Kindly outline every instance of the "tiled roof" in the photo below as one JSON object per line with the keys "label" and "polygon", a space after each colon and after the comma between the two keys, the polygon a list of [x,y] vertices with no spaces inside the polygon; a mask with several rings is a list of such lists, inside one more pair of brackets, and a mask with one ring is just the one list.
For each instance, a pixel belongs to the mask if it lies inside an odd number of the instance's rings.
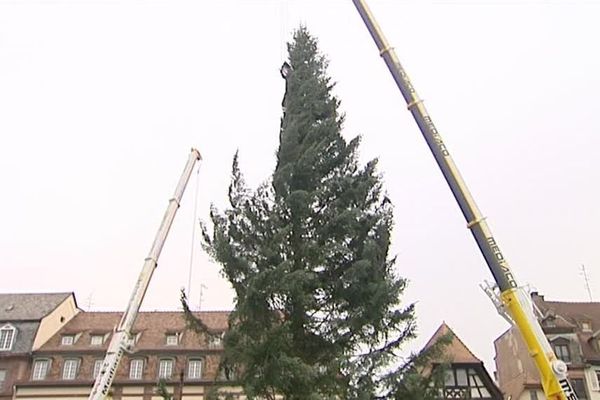
{"label": "tiled roof", "polygon": [[37,293],[35,294],[0,294],[0,321],[26,321],[39,320],[47,315],[73,293]]}
{"label": "tiled roof", "polygon": [[[423,349],[427,349],[437,342],[442,337],[446,335],[451,335],[451,341],[444,349],[444,358],[449,358],[452,363],[481,363],[482,361],[475,356],[462,341],[444,321],[427,343]],[[438,361],[446,361],[444,360],[435,360]]]}
{"label": "tiled roof", "polygon": [[532,297],[536,305],[539,307],[543,314],[549,313],[561,316],[576,326],[580,326],[581,322],[586,321],[591,322],[593,331],[600,329],[600,303],[596,302],[570,302],[546,301],[543,297],[533,293]]}
{"label": "tiled roof", "polygon": [[[134,334],[141,333],[135,346],[136,350],[162,350],[168,348],[180,350],[198,347],[197,335],[193,334],[188,328],[186,331],[186,323],[182,312],[140,312],[132,330]],[[94,347],[90,346],[90,336],[100,334],[109,334],[113,331],[122,316],[122,312],[80,312],[70,321],[52,338],[38,350],[44,352],[89,350],[106,348],[110,339],[105,342],[103,346]],[[206,311],[194,313],[211,331],[220,332],[227,330],[230,311]],[[167,346],[164,339],[167,333],[183,333],[182,340],[179,346],[175,347]],[[73,345],[65,346],[61,345],[61,339],[62,335],[76,335],[76,340]]]}
{"label": "tiled roof", "polygon": [[[592,337],[594,333],[600,330],[600,302],[569,302],[549,301],[545,300],[543,296],[533,293],[532,298],[534,302],[541,311],[543,315],[552,315],[556,316],[555,321],[557,326],[568,325],[574,329],[578,336],[584,358],[588,360],[600,360],[600,353],[593,348],[592,343]],[[591,332],[583,332],[582,325],[583,322],[591,323]]]}

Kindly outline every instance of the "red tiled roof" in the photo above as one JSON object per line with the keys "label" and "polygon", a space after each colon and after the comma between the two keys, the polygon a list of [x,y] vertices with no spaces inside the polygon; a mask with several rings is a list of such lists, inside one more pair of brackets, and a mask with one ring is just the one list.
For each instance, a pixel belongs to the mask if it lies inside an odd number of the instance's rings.
{"label": "red tiled roof", "polygon": [[[531,295],[533,300],[543,315],[556,315],[555,322],[557,326],[568,325],[577,333],[583,354],[584,358],[588,360],[600,360],[600,354],[592,345],[592,339],[595,332],[600,332],[600,302],[571,302],[549,301],[545,300],[544,297],[535,293]],[[583,332],[582,325],[583,321],[591,324],[591,332]],[[564,323],[560,325],[562,319]]]}
{"label": "red tiled roof", "polygon": [[475,356],[462,341],[444,321],[424,347],[425,350],[430,347],[444,336],[450,333],[451,337],[451,341],[444,349],[444,357],[448,357],[452,363],[481,363],[482,361]]}
{"label": "red tiled roof", "polygon": [[[172,348],[179,350],[198,347],[197,335],[187,328],[183,312],[140,312],[132,329],[133,333],[141,333],[138,341],[135,346],[136,350],[150,350]],[[122,316],[122,312],[80,312],[46,343],[38,350],[41,352],[90,350],[107,348],[110,339],[105,342],[103,346],[90,346],[90,336],[105,333],[112,333]],[[230,311],[207,311],[194,313],[211,331],[220,332],[227,330]],[[165,334],[173,332],[183,333],[181,344],[175,347],[165,345]],[[67,346],[61,345],[61,336],[70,334],[78,335],[75,344]]]}

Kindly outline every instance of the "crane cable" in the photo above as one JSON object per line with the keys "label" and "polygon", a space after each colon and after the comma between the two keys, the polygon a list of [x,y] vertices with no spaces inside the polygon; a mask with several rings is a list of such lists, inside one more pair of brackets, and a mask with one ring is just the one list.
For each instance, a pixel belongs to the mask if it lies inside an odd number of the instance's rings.
{"label": "crane cable", "polygon": [[195,238],[196,226],[198,225],[197,214],[198,203],[199,183],[199,178],[200,166],[198,163],[196,170],[194,202],[193,221],[192,225],[191,242],[190,258],[189,265],[188,280],[187,291],[186,295],[189,301],[190,297],[192,277],[193,265],[195,251]]}

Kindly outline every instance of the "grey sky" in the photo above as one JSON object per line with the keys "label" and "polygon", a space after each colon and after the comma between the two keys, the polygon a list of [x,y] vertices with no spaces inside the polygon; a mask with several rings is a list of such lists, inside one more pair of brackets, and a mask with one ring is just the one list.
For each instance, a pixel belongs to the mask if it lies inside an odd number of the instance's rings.
{"label": "grey sky", "polygon": [[[477,284],[491,277],[449,191],[367,31],[350,1],[222,1],[207,2],[76,2],[0,1],[0,169],[2,224],[0,231],[0,292],[75,291],[82,309],[123,309],[192,145],[199,148],[204,157],[198,178],[198,216],[206,220],[209,203],[224,207],[232,154],[239,148],[242,168],[252,187],[267,178],[274,167],[283,83],[278,71],[290,31],[302,21],[319,38],[321,49],[330,58],[330,71],[347,117],[345,136],[363,135],[362,159],[378,158],[396,214],[394,245],[399,273],[411,280],[404,302],[417,302],[420,336],[408,349],[418,349],[444,319],[492,370],[493,340],[507,327]],[[370,1],[371,7],[419,92],[521,283],[530,284],[552,300],[588,300],[579,266],[586,264],[593,292],[600,297],[599,253],[600,109],[599,6],[586,2],[468,2]],[[196,178],[192,179],[144,303],[144,309],[177,309],[179,288],[188,284]],[[232,294],[214,266],[196,245],[191,301],[198,305],[200,284],[204,284],[203,309],[230,309]]]}

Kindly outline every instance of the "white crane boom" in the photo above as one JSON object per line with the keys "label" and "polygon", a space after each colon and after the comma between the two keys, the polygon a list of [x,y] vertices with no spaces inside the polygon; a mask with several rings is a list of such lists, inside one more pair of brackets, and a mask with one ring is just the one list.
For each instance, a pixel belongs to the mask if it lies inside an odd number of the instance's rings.
{"label": "white crane boom", "polygon": [[118,366],[124,352],[129,350],[133,347],[132,328],[137,317],[140,307],[164,244],[178,208],[182,197],[196,162],[202,159],[197,149],[192,149],[173,196],[170,201],[149,253],[145,261],[125,311],[113,335],[104,360],[89,397],[89,400],[104,400],[109,392]]}

